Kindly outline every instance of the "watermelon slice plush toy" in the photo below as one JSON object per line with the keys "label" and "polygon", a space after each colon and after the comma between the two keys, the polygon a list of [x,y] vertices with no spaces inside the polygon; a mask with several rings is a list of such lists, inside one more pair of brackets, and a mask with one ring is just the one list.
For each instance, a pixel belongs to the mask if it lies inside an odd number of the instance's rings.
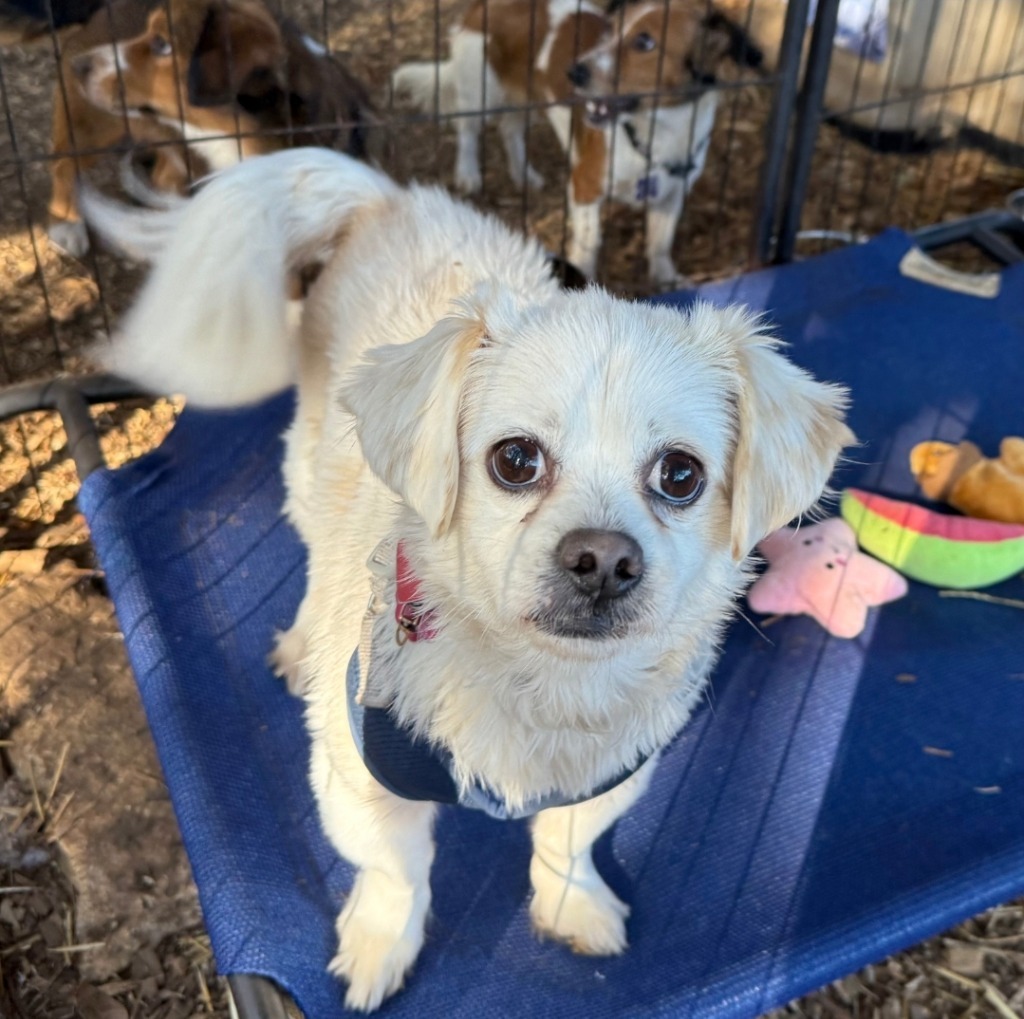
{"label": "watermelon slice plush toy", "polygon": [[1002,523],[968,517],[936,513],[918,505],[851,488],[842,492],[841,515],[854,530],[859,544],[867,552],[911,578],[935,586],[962,589],[985,587],[1002,581],[1024,570],[1024,525]]}

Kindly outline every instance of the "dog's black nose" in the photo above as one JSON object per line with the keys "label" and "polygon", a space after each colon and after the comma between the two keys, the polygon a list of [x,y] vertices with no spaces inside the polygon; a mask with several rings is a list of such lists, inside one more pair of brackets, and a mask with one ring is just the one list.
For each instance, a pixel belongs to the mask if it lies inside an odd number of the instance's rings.
{"label": "dog's black nose", "polygon": [[642,575],[644,566],[642,549],[634,539],[622,532],[592,529],[581,529],[567,533],[558,545],[556,556],[559,565],[571,578],[576,587],[588,597],[609,599],[623,596],[636,585]]}
{"label": "dog's black nose", "polygon": [[71,65],[73,73],[78,79],[84,81],[88,76],[92,67],[92,57],[88,54],[81,54],[74,57],[71,61]]}
{"label": "dog's black nose", "polygon": [[587,85],[590,80],[591,74],[589,67],[582,62],[578,62],[568,69],[567,75],[571,83],[578,87],[583,87]]}

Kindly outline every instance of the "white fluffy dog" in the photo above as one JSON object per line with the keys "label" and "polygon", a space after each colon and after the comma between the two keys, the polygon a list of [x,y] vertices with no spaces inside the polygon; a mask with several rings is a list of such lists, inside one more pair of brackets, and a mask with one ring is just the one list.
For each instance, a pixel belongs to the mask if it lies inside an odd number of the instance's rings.
{"label": "white fluffy dog", "polygon": [[[325,150],[299,149],[245,162],[216,177],[194,199],[159,213],[123,209],[92,198],[85,211],[103,234],[152,258],[156,267],[106,357],[108,365],[158,391],[182,391],[198,405],[249,403],[297,381],[299,406],[286,442],[287,511],[309,549],[308,589],[293,628],[280,638],[274,660],[308,701],[312,777],[326,833],[359,873],[336,925],[340,945],[329,969],[348,982],[347,1004],[370,1011],[401,986],[424,941],[436,804],[402,782],[376,748],[381,724],[455,790],[453,798],[500,816],[532,816],[531,913],[536,928],[584,953],[615,954],[625,949],[627,910],[594,870],[590,845],[643,793],[659,752],[684,724],[705,687],[722,630],[747,579],[746,559],[757,541],[816,502],[850,433],[842,421],[846,393],[816,381],[785,359],[761,322],[741,309],[698,305],[688,312],[617,300],[595,286],[579,294],[559,291],[538,245],[435,188],[398,186],[370,167]],[[296,330],[286,323],[285,276],[316,259],[325,263]]]}

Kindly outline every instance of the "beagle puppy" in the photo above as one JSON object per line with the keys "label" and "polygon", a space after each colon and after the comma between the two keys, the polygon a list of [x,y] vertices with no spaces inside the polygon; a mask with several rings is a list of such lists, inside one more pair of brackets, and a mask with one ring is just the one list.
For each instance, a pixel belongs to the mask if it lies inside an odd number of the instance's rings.
{"label": "beagle puppy", "polygon": [[[152,190],[185,194],[193,180],[246,158],[297,145],[319,145],[335,148],[358,158],[367,158],[367,130],[375,115],[366,89],[344,66],[291,22],[274,15],[261,0],[172,0],[154,5],[132,0],[114,0],[68,37],[61,56],[60,77],[54,97],[52,187],[49,209],[51,241],[77,257],[88,249],[88,235],[78,213],[75,177],[113,147],[135,150],[136,160],[124,184],[131,193]],[[140,188],[132,185],[141,167],[148,179]]]}
{"label": "beagle puppy", "polygon": [[[646,252],[651,283],[660,286],[682,283],[670,254],[685,198],[704,169],[718,103],[714,74],[723,58],[743,53],[744,45],[735,26],[708,10],[707,0],[644,0],[607,10],[584,0],[475,0],[451,35],[450,59],[438,65],[431,62],[406,63],[394,73],[393,88],[422,109],[433,110],[436,98],[442,113],[453,115],[459,137],[455,182],[463,193],[475,193],[481,185],[478,151],[484,116],[465,115],[494,108],[512,177],[519,186],[542,187],[542,177],[528,162],[524,140],[525,112],[514,107],[541,102],[571,163],[568,200],[571,235],[567,258],[589,277],[594,275],[601,243],[601,204],[609,198],[646,210]],[[745,54],[748,62],[757,61],[752,49]]]}

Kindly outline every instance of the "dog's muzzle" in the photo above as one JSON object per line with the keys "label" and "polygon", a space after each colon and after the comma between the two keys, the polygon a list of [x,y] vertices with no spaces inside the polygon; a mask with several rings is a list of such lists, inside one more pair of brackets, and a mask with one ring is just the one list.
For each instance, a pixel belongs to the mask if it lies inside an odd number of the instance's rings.
{"label": "dog's muzzle", "polygon": [[587,121],[595,127],[603,126],[618,116],[633,113],[638,109],[640,102],[638,96],[628,95],[610,95],[601,97],[587,99],[584,106]]}
{"label": "dog's muzzle", "polygon": [[544,631],[557,637],[601,638],[624,634],[637,613],[630,596],[639,586],[644,572],[644,555],[641,546],[629,535],[618,531],[591,529],[579,529],[568,533],[561,539],[554,553],[556,572],[552,579],[550,606],[532,616],[534,622]]}
{"label": "dog's muzzle", "polygon": [[581,593],[596,600],[608,600],[625,595],[636,585],[643,573],[643,552],[637,542],[630,536],[621,532],[604,530],[581,529],[570,532],[562,538],[556,551],[557,563]]}
{"label": "dog's muzzle", "polygon": [[639,105],[639,100],[636,96],[611,94],[593,96],[587,91],[592,81],[592,73],[589,65],[581,61],[571,66],[566,74],[580,98],[585,99],[584,109],[588,121],[595,126],[601,126],[620,114],[630,113],[635,111]]}

